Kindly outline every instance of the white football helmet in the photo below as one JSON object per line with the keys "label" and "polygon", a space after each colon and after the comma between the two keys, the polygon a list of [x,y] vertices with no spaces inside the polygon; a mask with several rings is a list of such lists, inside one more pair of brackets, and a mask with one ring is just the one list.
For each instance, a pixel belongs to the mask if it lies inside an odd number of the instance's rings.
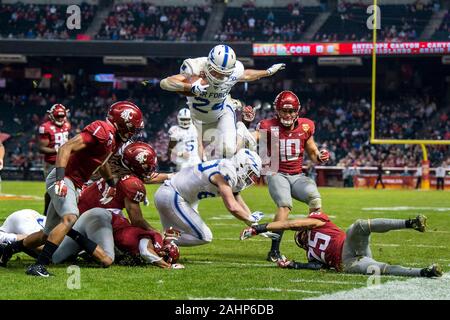
{"label": "white football helmet", "polygon": [[177,117],[178,125],[182,128],[186,129],[190,127],[191,123],[191,114],[189,109],[187,108],[182,108],[178,113]]}
{"label": "white football helmet", "polygon": [[242,190],[250,186],[255,182],[254,179],[256,177],[260,177],[261,170],[262,166],[262,161],[257,153],[248,149],[240,149],[231,159],[236,169],[238,182],[238,189]]}
{"label": "white football helmet", "polygon": [[209,83],[213,85],[220,85],[227,81],[228,79],[234,71],[236,62],[236,56],[234,50],[230,47],[226,45],[217,45],[212,49],[208,55],[207,60],[204,71],[206,76]]}

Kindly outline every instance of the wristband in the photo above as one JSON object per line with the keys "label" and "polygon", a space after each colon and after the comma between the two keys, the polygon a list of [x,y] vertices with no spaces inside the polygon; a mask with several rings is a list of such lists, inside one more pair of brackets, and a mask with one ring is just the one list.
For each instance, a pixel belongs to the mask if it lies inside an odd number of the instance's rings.
{"label": "wristband", "polygon": [[56,170],[56,181],[64,180],[65,174],[65,168],[63,167],[57,167]]}
{"label": "wristband", "polygon": [[111,187],[115,187],[116,184],[114,178],[110,177],[112,178],[106,179],[106,183]]}

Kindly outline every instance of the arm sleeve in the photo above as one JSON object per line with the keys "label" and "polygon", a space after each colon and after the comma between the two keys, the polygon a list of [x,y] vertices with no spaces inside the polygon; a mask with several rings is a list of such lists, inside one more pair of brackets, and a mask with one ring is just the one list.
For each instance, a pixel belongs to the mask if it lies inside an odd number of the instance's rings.
{"label": "arm sleeve", "polygon": [[289,268],[296,269],[302,269],[315,270],[319,270],[323,268],[324,266],[323,264],[317,261],[313,261],[306,263],[301,263],[293,261],[292,265],[293,266]]}
{"label": "arm sleeve", "polygon": [[139,245],[139,252],[142,258],[147,262],[152,264],[158,261],[162,261],[162,257],[159,257],[159,256],[152,253],[148,250],[148,244],[150,240],[148,238],[144,238],[140,240]]}

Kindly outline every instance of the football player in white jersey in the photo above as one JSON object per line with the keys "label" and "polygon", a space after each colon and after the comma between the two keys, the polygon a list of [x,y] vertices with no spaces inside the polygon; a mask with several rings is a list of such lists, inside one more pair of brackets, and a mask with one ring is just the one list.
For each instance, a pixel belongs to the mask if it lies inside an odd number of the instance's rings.
{"label": "football player in white jersey", "polygon": [[9,215],[4,222],[0,227],[0,244],[12,242],[24,239],[28,235],[34,233],[38,231],[43,230],[45,223],[46,217],[40,214],[36,211],[31,209],[24,209],[22,210],[16,211]]}
{"label": "football player in white jersey", "polygon": [[[169,91],[189,93],[193,95],[187,97],[187,103],[191,111],[193,122],[199,133],[200,143],[215,140],[214,145],[216,149],[214,153],[215,158],[224,157],[229,158],[237,152],[236,118],[235,111],[229,93],[232,87],[238,82],[248,82],[257,80],[261,78],[270,76],[285,68],[285,63],[275,64],[265,70],[244,69],[243,64],[237,60],[233,49],[226,45],[216,45],[206,57],[186,59],[181,66],[179,74],[167,77],[160,82],[161,88]],[[190,84],[191,77],[203,77]],[[207,84],[202,84],[203,79],[207,80]],[[217,131],[209,131],[209,129],[217,129]]]}
{"label": "football player in white jersey", "polygon": [[180,246],[193,246],[205,244],[212,241],[212,232],[201,218],[197,209],[199,201],[205,198],[220,196],[229,212],[237,218],[249,225],[258,222],[264,215],[258,211],[252,212],[239,194],[239,192],[253,184],[255,179],[260,176],[261,160],[257,153],[246,149],[241,149],[230,159],[210,160],[191,167],[184,168],[161,186],[154,195],[155,205],[160,215],[161,221],[164,228],[172,227],[182,232],[176,243]]}
{"label": "football player in white jersey", "polygon": [[178,125],[172,126],[169,130],[169,134],[170,140],[167,155],[177,166],[177,172],[186,167],[192,166],[201,162],[199,155],[198,142],[198,136],[197,131],[192,123],[190,110],[187,108],[183,108],[178,113],[177,119]]}

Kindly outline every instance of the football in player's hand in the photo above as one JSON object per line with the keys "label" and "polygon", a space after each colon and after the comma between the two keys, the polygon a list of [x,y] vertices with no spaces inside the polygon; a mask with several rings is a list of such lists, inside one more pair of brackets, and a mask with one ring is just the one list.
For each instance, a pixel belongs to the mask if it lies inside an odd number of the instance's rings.
{"label": "football in player's hand", "polygon": [[[197,76],[192,76],[189,78],[185,79],[184,83],[188,83],[192,85],[192,84],[196,83],[199,79],[201,79],[200,84],[203,85],[208,85],[208,82],[203,77]],[[176,93],[178,93],[185,96],[195,96],[195,95],[192,91],[188,90],[190,91],[180,91]]]}

